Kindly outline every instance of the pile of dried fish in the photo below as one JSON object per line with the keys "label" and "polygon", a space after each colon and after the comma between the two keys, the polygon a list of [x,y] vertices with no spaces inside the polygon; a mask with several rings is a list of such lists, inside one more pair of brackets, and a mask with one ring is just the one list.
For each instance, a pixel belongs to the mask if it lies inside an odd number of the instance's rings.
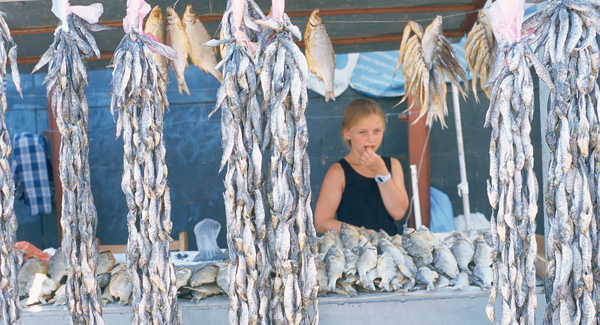
{"label": "pile of dried fish", "polygon": [[95,239],[96,235],[97,215],[92,196],[88,155],[88,105],[85,95],[84,88],[88,81],[86,58],[95,54],[100,58],[100,52],[90,31],[106,30],[104,26],[88,22],[73,13],[64,16],[63,25],[58,27],[54,34],[54,41],[35,67],[33,73],[48,63],[48,73],[44,80],[47,89],[47,93],[61,136],[59,173],[63,191],[61,224],[63,232],[62,248],[69,258],[65,259],[68,278],[66,286],[67,302],[73,323],[103,324],[100,296],[100,291],[95,276],[97,252]]}
{"label": "pile of dried fish", "polygon": [[[537,306],[535,291],[536,280],[535,265],[537,247],[535,238],[538,190],[538,183],[533,170],[534,162],[533,151],[530,136],[534,105],[534,85],[529,66],[533,65],[540,79],[553,88],[548,72],[535,55],[528,42],[517,35],[513,43],[509,45],[510,40],[500,39],[496,33],[498,44],[495,62],[488,81],[492,86],[490,105],[486,115],[485,126],[492,128],[490,146],[490,177],[487,190],[490,203],[495,212],[491,219],[491,231],[493,236],[494,278],[492,291],[486,311],[490,320],[494,320],[494,303],[499,291],[502,295],[501,323],[506,324],[513,322],[535,324],[535,310]],[[493,12],[498,7],[492,7],[487,13],[489,19]]]}
{"label": "pile of dried fish", "polygon": [[323,82],[326,94],[325,101],[327,102],[331,99],[335,100],[334,87],[335,59],[335,55],[331,41],[328,35],[323,21],[321,17],[319,9],[315,9],[311,14],[305,32],[305,52],[309,70],[313,73]]}
{"label": "pile of dried fish", "polygon": [[404,292],[424,288],[429,291],[444,287],[451,286],[456,290],[463,289],[472,283],[486,289],[490,288],[492,280],[491,258],[491,248],[486,240],[491,240],[489,233],[470,236],[457,231],[441,241],[425,227],[416,229],[406,228],[403,236],[397,235],[391,237],[383,231],[370,233],[363,228],[357,230],[344,224],[340,235],[332,231],[325,233],[319,240],[317,252],[317,275],[319,286],[319,294],[323,295],[331,292],[351,296],[355,295],[360,291],[371,291]]}
{"label": "pile of dried fish", "polygon": [[[168,58],[173,58],[172,50],[140,33],[141,25],[136,12],[130,25],[124,22],[126,34],[115,51],[111,64],[114,69],[112,85],[111,112],[118,111],[117,130],[117,138],[122,134],[124,146],[122,189],[125,195],[128,208],[127,222],[129,235],[126,254],[128,267],[127,272],[131,281],[133,298],[132,302],[133,308],[132,324],[157,323],[180,324],[182,320],[181,310],[177,301],[177,292],[174,268],[169,258],[169,235],[172,229],[170,195],[170,191],[167,185],[167,167],[165,161],[166,152],[163,131],[164,106],[168,107],[163,78],[152,56],[151,48]],[[126,281],[126,272],[121,272],[120,281]],[[140,12],[141,18],[149,12],[149,4],[146,12]]]}
{"label": "pile of dried fish", "polygon": [[492,29],[486,16],[483,10],[479,10],[476,23],[467,35],[467,39],[464,46],[465,50],[465,57],[468,69],[472,72],[472,90],[476,100],[479,101],[477,94],[477,81],[479,76],[480,86],[489,99],[491,95],[491,85],[485,86],[492,68],[494,60],[493,55],[493,50],[495,46],[495,39],[493,35]]}
{"label": "pile of dried fish", "polygon": [[2,276],[0,282],[0,322],[7,324],[20,323],[21,311],[21,306],[18,299],[17,272],[22,261],[15,252],[14,245],[16,238],[17,220],[13,209],[14,203],[14,183],[11,170],[8,161],[12,148],[9,134],[5,119],[5,112],[7,107],[6,92],[4,86],[7,75],[6,67],[8,62],[11,66],[12,78],[17,90],[21,94],[20,78],[17,63],[17,46],[14,42],[7,24],[4,19],[5,13],[0,12],[0,106],[1,111],[0,120],[0,206],[2,210],[0,214],[0,272]]}
{"label": "pile of dried fish", "polygon": [[[20,296],[27,305],[55,303],[54,305],[65,305],[65,288],[66,274],[63,251],[59,248],[47,263],[34,256],[27,259],[18,271],[15,284],[18,285]],[[193,303],[210,296],[222,294],[228,292],[228,261],[209,263],[194,271],[186,267],[179,267],[175,268],[177,294],[181,298],[191,298]],[[133,287],[128,275],[125,264],[117,263],[111,251],[101,251],[98,256],[96,275],[99,286],[102,291],[102,300],[104,304],[109,303],[130,304],[132,300]]]}
{"label": "pile of dried fish", "polygon": [[[230,3],[222,21],[222,40],[208,43],[213,45],[224,44],[225,58],[217,67],[223,67],[224,75],[223,82],[217,93],[217,108],[222,107],[221,121],[223,154],[221,169],[227,163],[224,194],[228,231],[227,236],[230,258],[229,275],[230,323],[311,323],[309,308],[312,303],[314,309],[312,319],[318,319],[316,296],[317,292],[316,270],[311,250],[317,242],[310,205],[309,163],[306,148],[308,136],[304,111],[308,100],[306,86],[308,71],[306,60],[292,39],[292,35],[297,39],[302,38],[299,29],[291,24],[287,15],[283,14],[282,22],[275,19],[266,20],[261,10],[253,0]],[[271,148],[271,155],[266,178],[262,163],[265,150]],[[239,42],[228,44],[236,35]],[[256,45],[249,40],[258,40]]]}
{"label": "pile of dried fish", "polygon": [[549,225],[546,249],[546,275],[545,288],[546,298],[545,323],[579,323],[588,324],[597,322],[598,296],[600,288],[599,265],[597,258],[599,250],[598,227],[600,223],[598,205],[600,159],[598,114],[597,108],[600,91],[596,82],[600,65],[600,50],[595,36],[600,29],[598,18],[600,14],[596,8],[597,4],[586,1],[551,1],[545,8],[523,23],[523,30],[536,29],[533,39],[538,41],[537,49],[543,48],[543,63],[547,66],[557,90],[551,93],[548,102],[548,115],[546,139],[552,154],[548,174],[548,184],[545,195]]}
{"label": "pile of dried fish", "polygon": [[403,33],[395,75],[401,65],[405,81],[405,94],[400,103],[410,96],[413,96],[410,109],[414,105],[422,107],[418,119],[426,115],[426,125],[431,126],[434,121],[439,118],[442,126],[445,127],[444,117],[448,114],[446,100],[447,88],[445,80],[445,75],[465,97],[466,95],[460,84],[459,77],[466,86],[467,79],[466,73],[460,64],[457,56],[450,42],[443,36],[442,23],[442,16],[438,15],[424,32],[421,26],[413,20],[409,21]]}

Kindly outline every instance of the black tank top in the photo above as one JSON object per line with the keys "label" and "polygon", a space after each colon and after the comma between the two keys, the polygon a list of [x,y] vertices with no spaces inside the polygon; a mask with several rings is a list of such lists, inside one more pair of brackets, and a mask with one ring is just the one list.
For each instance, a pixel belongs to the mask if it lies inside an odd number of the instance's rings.
{"label": "black tank top", "polygon": [[[339,206],[337,210],[337,220],[359,227],[364,226],[365,228],[377,231],[382,229],[392,236],[396,234],[397,230],[393,219],[386,209],[383,202],[377,183],[374,178],[369,178],[358,174],[344,158],[339,161],[343,169],[345,177],[345,186]],[[391,159],[388,157],[382,157],[386,165],[387,169],[391,172]]]}

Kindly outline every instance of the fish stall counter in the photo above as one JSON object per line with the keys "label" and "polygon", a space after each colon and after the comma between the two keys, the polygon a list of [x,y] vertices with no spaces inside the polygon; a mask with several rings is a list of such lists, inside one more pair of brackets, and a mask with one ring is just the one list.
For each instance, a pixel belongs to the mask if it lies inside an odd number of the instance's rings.
{"label": "fish stall counter", "polygon": [[[376,324],[380,325],[391,324],[490,324],[485,312],[490,292],[471,285],[459,291],[448,287],[429,291],[421,290],[405,293],[362,293],[352,297],[335,294],[319,297],[319,324]],[[215,296],[200,300],[197,304],[180,298],[179,302],[183,316],[183,324],[195,324],[199,318],[209,324],[226,324],[228,320],[229,299],[225,296]],[[38,325],[41,319],[47,325],[67,324],[70,317],[65,306],[37,305],[24,309],[22,320],[24,325]],[[109,304],[103,307],[103,317],[106,324],[117,325],[130,325],[131,305]],[[535,318],[541,322],[546,304],[542,287],[538,286],[536,292],[538,304]],[[499,319],[501,295],[496,301],[496,319]]]}

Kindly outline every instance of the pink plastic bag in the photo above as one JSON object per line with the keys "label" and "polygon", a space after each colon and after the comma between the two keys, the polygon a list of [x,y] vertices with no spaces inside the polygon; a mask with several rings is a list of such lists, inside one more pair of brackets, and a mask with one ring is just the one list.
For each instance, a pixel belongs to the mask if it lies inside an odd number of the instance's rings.
{"label": "pink plastic bag", "polygon": [[484,10],[487,16],[493,31],[494,35],[499,42],[506,42],[509,44],[513,44],[520,41],[522,36],[521,31],[521,27],[523,22],[525,6],[523,0],[498,0],[491,4],[490,7]]}

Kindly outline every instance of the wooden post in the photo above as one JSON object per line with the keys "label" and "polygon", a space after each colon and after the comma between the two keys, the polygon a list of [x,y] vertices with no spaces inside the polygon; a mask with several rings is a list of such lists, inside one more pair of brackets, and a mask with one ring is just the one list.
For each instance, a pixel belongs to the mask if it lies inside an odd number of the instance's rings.
{"label": "wooden post", "polygon": [[[430,166],[429,143],[427,136],[429,129],[425,124],[426,118],[422,117],[419,121],[413,124],[419,115],[420,107],[413,107],[410,111],[408,118],[409,161],[409,165],[417,165],[418,183],[421,213],[421,221],[424,226],[430,227]],[[412,105],[412,96],[408,97],[408,106]],[[414,214],[411,218],[412,225],[414,226]]]}
{"label": "wooden post", "polygon": [[61,135],[58,128],[54,114],[53,114],[51,105],[52,99],[52,91],[48,98],[48,118],[50,131],[49,134],[51,146],[52,159],[53,177],[54,182],[55,198],[58,235],[59,243],[62,243],[62,227],[61,223],[62,209],[62,186],[59,174],[59,159],[61,140]]}

